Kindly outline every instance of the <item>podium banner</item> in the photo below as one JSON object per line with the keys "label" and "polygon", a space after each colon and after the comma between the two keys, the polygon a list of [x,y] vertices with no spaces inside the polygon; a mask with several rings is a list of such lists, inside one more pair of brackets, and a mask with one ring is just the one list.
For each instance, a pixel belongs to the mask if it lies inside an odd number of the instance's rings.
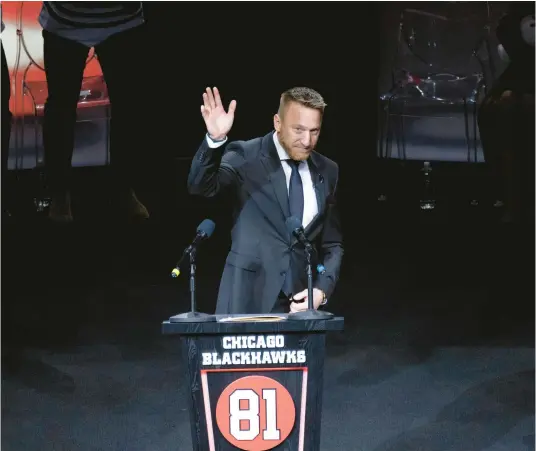
{"label": "podium banner", "polygon": [[187,367],[190,390],[190,408],[193,446],[195,451],[262,451],[276,449],[280,451],[315,451],[319,450],[326,330],[342,330],[343,318],[317,321],[264,321],[256,322],[251,320],[196,323],[164,323],[164,333],[182,335],[184,361]]}

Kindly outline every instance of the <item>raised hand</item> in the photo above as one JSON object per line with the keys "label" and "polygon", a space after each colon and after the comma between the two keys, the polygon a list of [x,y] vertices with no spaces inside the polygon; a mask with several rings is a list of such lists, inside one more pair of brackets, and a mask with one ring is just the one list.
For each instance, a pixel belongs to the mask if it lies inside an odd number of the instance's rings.
{"label": "raised hand", "polygon": [[224,139],[231,129],[234,119],[234,113],[236,109],[236,101],[232,99],[227,112],[225,112],[218,89],[215,86],[212,91],[208,86],[205,93],[203,93],[203,104],[201,107],[201,113],[205,122],[208,134],[213,139],[217,140]]}

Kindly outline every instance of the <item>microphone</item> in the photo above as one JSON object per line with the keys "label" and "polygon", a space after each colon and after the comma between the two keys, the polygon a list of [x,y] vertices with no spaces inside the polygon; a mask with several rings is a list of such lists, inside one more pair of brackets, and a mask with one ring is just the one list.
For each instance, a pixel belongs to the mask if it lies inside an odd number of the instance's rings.
{"label": "microphone", "polygon": [[197,232],[195,237],[190,245],[184,250],[182,255],[180,259],[171,273],[171,276],[175,278],[180,275],[180,268],[181,264],[185,257],[189,255],[197,246],[201,242],[206,239],[210,238],[213,233],[215,229],[215,224],[211,219],[206,219],[201,222],[197,228]]}
{"label": "microphone", "polygon": [[286,221],[286,225],[290,235],[294,235],[306,248],[306,249],[311,250],[312,246],[309,240],[305,237],[304,229],[301,222],[297,217],[291,216]]}
{"label": "microphone", "polygon": [[187,256],[189,257],[190,275],[190,285],[189,289],[190,293],[190,311],[170,317],[170,323],[191,322],[211,322],[215,321],[215,316],[196,311],[196,248],[198,244],[212,235],[215,229],[215,224],[212,220],[206,219],[198,225],[196,236],[190,245],[185,249],[181,258],[174,269],[172,271],[171,276],[177,278],[180,274],[180,266],[184,258]]}
{"label": "microphone", "polygon": [[[295,237],[304,245],[307,256],[307,310],[289,314],[288,319],[294,320],[312,320],[327,319],[333,316],[331,313],[315,310],[313,299],[314,294],[313,289],[313,271],[311,261],[314,250],[312,245],[305,235],[302,223],[298,218],[291,216],[286,221],[286,225],[290,235]],[[322,264],[318,264],[316,269],[321,274],[325,273],[325,268]]]}
{"label": "microphone", "polygon": [[[299,220],[295,217],[292,216],[287,219],[286,224],[288,230],[290,234],[296,236],[300,242],[302,242],[308,250],[312,250],[312,246],[309,240],[305,236],[304,229]],[[323,274],[327,271],[323,264],[318,264],[316,269],[319,274]]]}

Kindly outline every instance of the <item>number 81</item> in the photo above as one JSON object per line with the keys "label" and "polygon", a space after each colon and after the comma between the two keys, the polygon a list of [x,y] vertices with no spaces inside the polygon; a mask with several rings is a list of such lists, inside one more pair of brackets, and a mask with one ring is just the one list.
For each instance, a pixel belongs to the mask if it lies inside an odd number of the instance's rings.
{"label": "number 81", "polygon": [[[260,398],[257,392],[251,389],[239,389],[234,391],[229,398],[230,433],[236,440],[243,441],[249,441],[253,440],[260,434],[261,422],[261,413],[264,414],[266,427],[263,431],[263,440],[279,440],[282,432],[277,427],[276,388],[270,389],[262,389],[262,398],[265,402],[265,408],[262,413],[260,409]],[[240,401],[248,401],[248,409],[240,409]],[[247,421],[249,426],[245,429],[241,429],[241,421]]]}

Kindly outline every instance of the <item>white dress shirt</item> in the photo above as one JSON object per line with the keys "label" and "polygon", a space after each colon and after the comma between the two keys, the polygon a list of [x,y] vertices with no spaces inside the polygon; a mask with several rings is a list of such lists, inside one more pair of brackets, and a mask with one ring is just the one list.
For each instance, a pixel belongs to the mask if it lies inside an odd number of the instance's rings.
{"label": "white dress shirt", "polygon": [[[305,228],[310,224],[318,212],[318,208],[316,195],[309,167],[306,161],[301,161],[298,168],[302,181],[304,196],[304,209],[302,226]],[[287,190],[289,190],[290,184],[290,179],[292,171],[290,164],[286,160],[291,159],[279,141],[275,132],[273,138],[286,178]]]}
{"label": "white dress shirt", "polygon": [[[318,212],[318,207],[316,195],[309,167],[306,161],[302,161],[298,167],[299,173],[302,180],[304,196],[304,211],[302,224],[305,229],[312,221]],[[274,131],[273,137],[274,143],[280,159],[285,174],[287,186],[287,192],[289,189],[292,170],[290,164],[286,160],[290,158],[280,143],[275,132]],[[207,134],[206,136],[207,142],[210,148],[217,148],[224,144],[227,140],[227,137],[224,141],[218,142],[214,142]]]}

